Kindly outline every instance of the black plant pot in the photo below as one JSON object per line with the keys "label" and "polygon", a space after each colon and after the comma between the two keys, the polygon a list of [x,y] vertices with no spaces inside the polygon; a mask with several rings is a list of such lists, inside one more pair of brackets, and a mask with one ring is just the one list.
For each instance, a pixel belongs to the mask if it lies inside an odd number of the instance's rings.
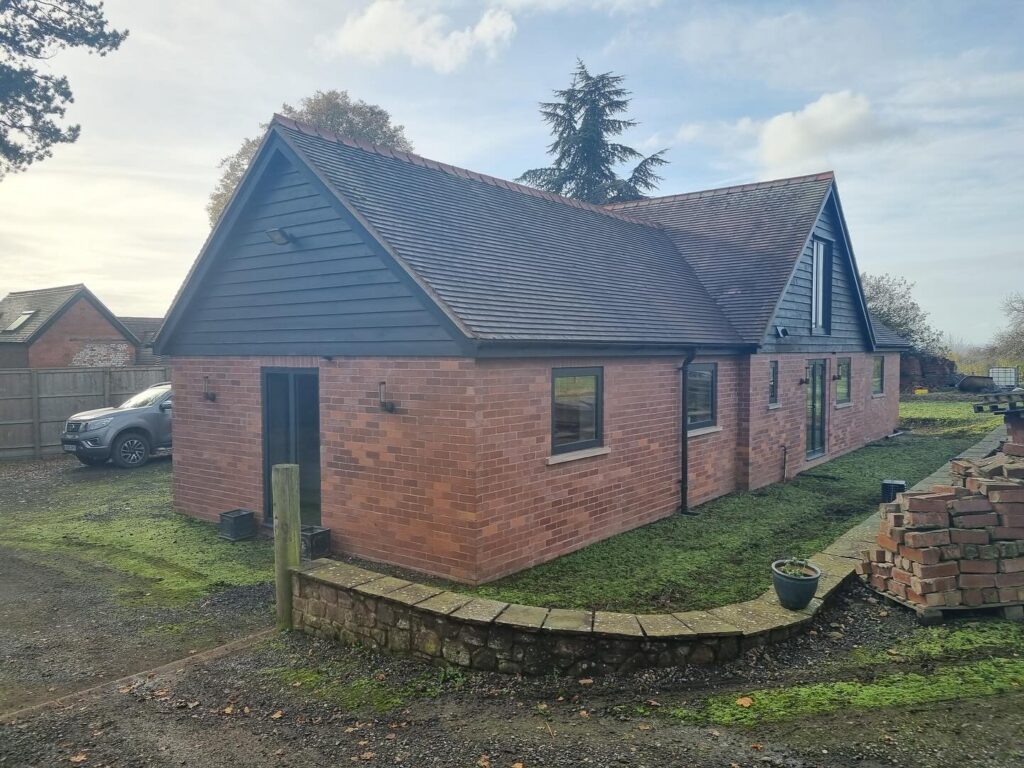
{"label": "black plant pot", "polygon": [[301,559],[305,561],[328,556],[330,552],[330,529],[324,527],[312,525],[302,525],[300,532],[300,551]]}
{"label": "black plant pot", "polygon": [[256,537],[256,526],[254,512],[243,509],[236,509],[219,514],[219,536],[230,541],[240,541]]}
{"label": "black plant pot", "polygon": [[773,585],[783,607],[792,610],[801,610],[808,605],[816,592],[821,573],[819,568],[809,563],[803,564],[808,575],[800,576],[788,575],[780,570],[782,566],[792,561],[783,558],[772,563],[772,573]]}

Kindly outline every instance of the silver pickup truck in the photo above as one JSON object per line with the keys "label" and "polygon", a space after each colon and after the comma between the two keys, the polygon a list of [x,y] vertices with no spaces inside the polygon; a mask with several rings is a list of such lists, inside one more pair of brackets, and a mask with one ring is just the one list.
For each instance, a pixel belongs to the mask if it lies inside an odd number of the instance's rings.
{"label": "silver pickup truck", "polygon": [[65,424],[61,439],[62,449],[68,453],[73,453],[84,465],[99,465],[111,460],[121,468],[135,468],[144,465],[154,453],[171,447],[172,396],[169,382],[154,385],[117,406],[78,413],[70,417]]}

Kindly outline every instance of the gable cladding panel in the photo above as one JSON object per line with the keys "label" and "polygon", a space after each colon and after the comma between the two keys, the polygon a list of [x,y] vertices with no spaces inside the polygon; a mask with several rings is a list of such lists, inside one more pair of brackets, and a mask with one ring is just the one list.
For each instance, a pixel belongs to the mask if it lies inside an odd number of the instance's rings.
{"label": "gable cladding panel", "polygon": [[[349,218],[340,214],[332,200],[318,192],[304,175],[280,157],[270,165],[222,249],[213,255],[213,264],[174,334],[169,352],[174,355],[377,354],[457,355],[459,346],[415,292],[382,259],[375,244],[366,242]],[[291,242],[278,246],[268,238],[267,229],[285,229]]]}
{"label": "gable cladding panel", "polygon": [[833,182],[831,172],[815,175],[612,205],[610,209],[659,225],[670,238],[744,341],[753,344],[760,343],[767,325]]}
{"label": "gable cladding panel", "polygon": [[479,338],[491,340],[735,344],[740,340],[670,240],[659,229],[583,204],[555,200],[506,182],[484,181],[468,172],[436,167],[420,158],[399,159],[279,125],[275,127],[303,155]]}
{"label": "gable cladding panel", "polygon": [[[811,330],[812,298],[812,245],[809,241],[801,254],[792,278],[783,295],[764,341],[763,352],[863,352],[871,348],[857,294],[851,263],[834,198],[831,195],[813,229],[813,237],[830,244],[832,250],[830,283],[831,307],[831,333]],[[784,339],[777,338],[774,333],[774,325],[785,326],[790,335]]]}

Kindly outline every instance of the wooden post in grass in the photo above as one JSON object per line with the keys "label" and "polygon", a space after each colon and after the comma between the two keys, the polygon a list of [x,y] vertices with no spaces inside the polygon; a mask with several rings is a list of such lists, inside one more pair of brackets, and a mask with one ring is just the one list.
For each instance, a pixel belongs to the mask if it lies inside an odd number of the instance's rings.
{"label": "wooden post in grass", "polygon": [[292,580],[291,569],[300,563],[300,523],[299,468],[298,464],[280,464],[272,466],[272,484],[277,622],[277,628],[283,630],[292,628]]}

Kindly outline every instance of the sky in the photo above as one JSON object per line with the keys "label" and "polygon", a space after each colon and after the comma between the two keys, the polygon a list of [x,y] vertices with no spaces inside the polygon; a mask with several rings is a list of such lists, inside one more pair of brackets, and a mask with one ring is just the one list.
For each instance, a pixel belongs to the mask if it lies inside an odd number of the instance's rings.
{"label": "sky", "polygon": [[118,315],[163,315],[210,231],[204,207],[220,173],[217,163],[280,108],[320,89],[339,89],[389,110],[421,155],[508,179],[546,163],[548,136],[536,104],[567,83],[578,57],[593,71],[621,73],[633,95],[629,115],[640,122],[624,139],[644,153],[667,148],[661,195],[834,169],[856,257],[862,271],[906,276],[935,327],[967,342],[984,342],[1004,324],[999,301],[1012,290],[1024,290],[1024,248],[1021,244],[1024,182],[1024,2],[913,0],[902,2],[679,2],[650,0],[232,0],[106,0],[106,14],[114,26],[131,31],[122,48],[102,58],[72,49],[44,63],[52,72],[67,74],[76,98],[67,118],[83,127],[78,143],[56,147],[53,157],[0,181],[0,292],[84,282]]}

